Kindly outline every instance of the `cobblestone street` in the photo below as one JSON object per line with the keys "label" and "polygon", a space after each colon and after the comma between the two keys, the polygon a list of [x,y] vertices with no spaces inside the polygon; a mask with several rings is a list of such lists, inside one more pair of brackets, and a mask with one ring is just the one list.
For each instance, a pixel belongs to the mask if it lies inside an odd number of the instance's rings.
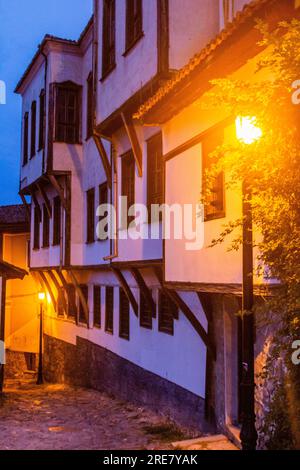
{"label": "cobblestone street", "polygon": [[171,442],[187,437],[160,417],[144,409],[125,403],[93,390],[80,389],[61,385],[46,385],[39,387],[30,382],[20,384],[8,380],[4,396],[0,402],[0,450],[105,450],[166,449],[171,448]]}

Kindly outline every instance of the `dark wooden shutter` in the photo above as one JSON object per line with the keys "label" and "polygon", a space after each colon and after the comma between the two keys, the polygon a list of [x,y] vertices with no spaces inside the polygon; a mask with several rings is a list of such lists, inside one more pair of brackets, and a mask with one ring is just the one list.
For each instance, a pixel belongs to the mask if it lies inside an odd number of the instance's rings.
{"label": "dark wooden shutter", "polygon": [[58,85],[56,91],[56,133],[55,140],[58,142],[63,142],[71,144],[79,143],[80,117],[80,87],[72,84],[67,85]]}
{"label": "dark wooden shutter", "polygon": [[[108,204],[109,203],[108,196],[108,186],[107,181],[99,186],[99,206]],[[106,217],[107,217],[107,212],[106,212],[103,217],[99,217],[99,222]],[[108,226],[106,226],[105,229],[106,233],[107,231],[107,236],[106,241],[108,239]],[[105,240],[101,239],[101,241],[105,241]]]}
{"label": "dark wooden shutter", "polygon": [[130,307],[128,299],[123,289],[121,287],[119,290],[119,335],[121,338],[129,340],[130,326]]}
{"label": "dark wooden shutter", "polygon": [[151,329],[152,329],[152,311],[141,290],[140,292],[140,326],[144,328]]}
{"label": "dark wooden shutter", "polygon": [[[79,322],[82,323],[86,324],[87,322],[87,320],[85,316],[85,312],[81,302],[79,298],[78,300],[79,304]],[[84,284],[82,284],[79,286],[81,290],[87,304],[88,304],[88,285]]]}
{"label": "dark wooden shutter", "polygon": [[50,220],[48,212],[45,203],[43,206],[43,248],[48,248],[50,243]]}
{"label": "dark wooden shutter", "polygon": [[39,150],[40,150],[44,149],[45,143],[45,90],[42,90],[41,95],[40,93],[39,110]]}
{"label": "dark wooden shutter", "polygon": [[32,158],[35,156],[36,152],[36,101],[34,101],[32,102],[31,111],[31,148],[30,157]]}
{"label": "dark wooden shutter", "polygon": [[95,189],[93,188],[88,191],[87,192],[87,243],[94,243],[95,239]]}
{"label": "dark wooden shutter", "polygon": [[102,73],[104,78],[115,66],[115,34],[116,36],[115,27],[115,0],[104,0],[103,7],[103,42]]}
{"label": "dark wooden shutter", "polygon": [[39,206],[35,206],[34,211],[34,243],[33,247],[35,250],[39,250],[40,246],[40,229],[41,215],[41,211]]}
{"label": "dark wooden shutter", "polygon": [[93,76],[92,72],[91,72],[88,78],[87,83],[87,124],[86,122],[87,129],[86,137],[88,139],[92,136],[93,132],[93,94],[94,96],[93,89]]}
{"label": "dark wooden shutter", "polygon": [[55,246],[60,245],[61,229],[61,204],[60,197],[58,196],[54,198],[53,219],[53,246]]}
{"label": "dark wooden shutter", "polygon": [[106,287],[106,303],[105,328],[106,332],[112,333],[113,335],[114,323],[114,288],[112,287]]}
{"label": "dark wooden shutter", "polygon": [[93,306],[94,322],[94,326],[98,328],[102,327],[101,326],[101,287],[99,286],[94,286],[93,291]]}
{"label": "dark wooden shutter", "polygon": [[65,295],[63,287],[61,287],[58,289],[57,306],[57,315],[61,317],[65,316],[64,315],[64,295]]}
{"label": "dark wooden shutter", "polygon": [[142,0],[127,0],[126,28],[126,50],[129,50],[136,42],[142,36],[143,30],[142,4]]}
{"label": "dark wooden shutter", "polygon": [[159,331],[172,335],[174,334],[174,318],[178,318],[178,309],[175,304],[171,301],[167,295],[166,296],[161,290],[159,293],[159,315],[158,319],[159,327]]}
{"label": "dark wooden shutter", "polygon": [[[224,173],[222,172],[214,178],[213,185],[208,199],[209,199],[205,207],[205,220],[210,220],[224,217],[225,214]],[[202,152],[203,174],[204,178],[203,183],[203,188],[206,192],[205,183],[205,175],[211,166],[216,163],[216,160],[210,157],[210,154],[219,146],[223,143],[224,137],[224,129],[217,129],[207,135],[202,142]]]}
{"label": "dark wooden shutter", "polygon": [[160,133],[150,139],[147,144],[147,180],[148,208],[150,213],[152,204],[163,204],[163,194],[164,172],[163,156],[162,141],[162,134]]}
{"label": "dark wooden shutter", "polygon": [[73,319],[77,318],[77,314],[76,295],[76,290],[74,285],[72,284],[68,284],[67,289],[68,310],[68,317],[72,318]]}
{"label": "dark wooden shutter", "polygon": [[27,111],[24,116],[24,128],[23,147],[23,165],[26,165],[28,162],[28,150],[29,124],[29,114]]}
{"label": "dark wooden shutter", "polygon": [[[135,202],[135,162],[133,152],[129,150],[129,152],[122,156],[122,196],[127,197],[128,210]],[[127,226],[135,217],[127,217],[127,222],[122,220],[122,225]]]}

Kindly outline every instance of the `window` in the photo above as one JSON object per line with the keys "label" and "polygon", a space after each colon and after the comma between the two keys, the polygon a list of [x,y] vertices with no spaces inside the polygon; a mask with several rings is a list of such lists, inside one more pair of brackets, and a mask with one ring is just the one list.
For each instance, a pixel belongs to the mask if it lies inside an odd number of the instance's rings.
{"label": "window", "polygon": [[[122,158],[122,196],[127,198],[127,204],[128,210],[135,202],[135,162],[133,152],[129,150]],[[123,228],[128,227],[129,223],[135,218],[133,217],[127,217],[127,221],[122,221]]]}
{"label": "window", "polygon": [[114,288],[112,287],[106,287],[106,299],[105,320],[105,331],[113,334],[114,322],[113,313],[114,315]]}
{"label": "window", "polygon": [[141,290],[140,293],[140,326],[144,328],[151,329],[152,329],[152,313],[151,309],[142,292]]}
{"label": "window", "polygon": [[99,286],[94,286],[93,293],[93,306],[94,326],[98,328],[102,327],[101,326],[101,287]]}
{"label": "window", "polygon": [[87,244],[94,243],[95,239],[95,190],[94,188],[87,191]]}
{"label": "window", "polygon": [[128,299],[123,289],[121,288],[120,287],[119,294],[119,335],[121,338],[129,340],[130,320],[130,307]]}
{"label": "window", "polygon": [[164,167],[163,162],[162,139],[162,134],[160,133],[150,139],[147,144],[147,171],[148,203],[149,213],[151,213],[151,204],[163,204],[163,183]]}
{"label": "window", "polygon": [[44,203],[43,208],[43,248],[48,248],[50,243],[50,220],[46,205]]}
{"label": "window", "polygon": [[39,150],[40,150],[44,149],[45,141],[45,90],[42,90],[40,95],[39,108]]}
{"label": "window", "polygon": [[60,245],[61,229],[61,204],[60,197],[58,196],[54,198],[53,223],[53,246],[55,246]]}
{"label": "window", "polygon": [[61,317],[62,316],[64,316],[64,291],[63,287],[61,287],[58,289],[57,306],[57,315]]}
{"label": "window", "polygon": [[71,144],[75,144],[80,142],[80,87],[71,83],[70,84],[58,85],[56,89],[56,117],[55,138],[57,142],[63,142]]}
{"label": "window", "polygon": [[[82,323],[87,324],[87,320],[86,318],[84,309],[82,303],[79,298],[79,322]],[[80,287],[81,291],[86,302],[88,305],[88,285],[84,284],[82,284],[78,287]]]}
{"label": "window", "polygon": [[[99,206],[102,205],[108,204],[109,203],[108,198],[108,188],[107,181],[99,186]],[[106,212],[103,217],[99,217],[99,222],[105,218],[107,217],[108,213]],[[105,228],[105,232],[107,233],[106,240],[108,239],[108,231],[109,227],[107,225]],[[102,239],[100,239],[103,241],[106,241]]]}
{"label": "window", "polygon": [[[205,207],[205,220],[210,220],[225,217],[225,208],[224,185],[224,173],[222,172],[214,178],[208,197],[208,201]],[[204,174],[203,188],[205,193],[205,174],[209,169],[216,161],[212,158],[208,157],[217,147],[223,143],[224,135],[223,129],[217,129],[206,136],[202,143],[203,167],[203,176]]]}
{"label": "window", "polygon": [[23,165],[26,165],[28,162],[28,141],[29,123],[29,115],[27,111],[24,116],[24,128],[23,147]]}
{"label": "window", "polygon": [[77,318],[77,314],[76,297],[76,293],[75,286],[72,284],[68,284],[67,287],[67,291],[68,311],[68,317],[73,319]]}
{"label": "window", "polygon": [[31,148],[30,157],[32,158],[35,156],[36,152],[36,101],[34,101],[32,102],[31,111]]}
{"label": "window", "polygon": [[103,11],[103,50],[102,69],[103,79],[115,66],[115,0],[104,0]]}
{"label": "window", "polygon": [[92,138],[93,130],[93,76],[92,72],[91,72],[87,80],[87,120],[86,127],[87,125],[86,137],[88,140],[91,136]]}
{"label": "window", "polygon": [[158,320],[159,326],[159,331],[172,335],[174,334],[174,319],[178,317],[178,309],[176,305],[171,301],[167,295],[160,291],[159,294],[159,316]]}
{"label": "window", "polygon": [[34,250],[39,250],[40,246],[40,231],[41,213],[40,208],[39,206],[35,206],[34,211],[34,244],[33,246]]}
{"label": "window", "polygon": [[126,28],[126,51],[130,49],[141,37],[143,33],[143,28],[142,5],[142,0],[127,0]]}

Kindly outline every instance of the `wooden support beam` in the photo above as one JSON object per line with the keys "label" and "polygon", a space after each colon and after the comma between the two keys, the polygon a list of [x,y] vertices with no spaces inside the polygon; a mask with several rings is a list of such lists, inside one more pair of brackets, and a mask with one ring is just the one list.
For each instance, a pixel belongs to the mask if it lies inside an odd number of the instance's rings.
{"label": "wooden support beam", "polygon": [[51,300],[53,304],[54,310],[57,311],[57,303],[54,295],[50,284],[46,276],[43,271],[38,271],[39,274],[50,296]]}
{"label": "wooden support beam", "polygon": [[102,163],[104,168],[107,180],[108,185],[111,190],[112,186],[112,169],[106,150],[104,146],[100,135],[94,131],[93,136],[97,149],[101,158]]}
{"label": "wooden support beam", "polygon": [[61,270],[57,269],[56,268],[56,272],[65,290],[67,290],[68,286],[68,283],[65,278]]}
{"label": "wooden support beam", "polygon": [[30,206],[27,202],[25,196],[20,192],[19,194],[23,204],[26,210],[26,214],[28,221],[29,223],[31,219],[31,211]]}
{"label": "wooden support beam", "polygon": [[52,216],[51,204],[47,195],[42,185],[37,182],[36,185],[38,190],[41,194],[44,202],[45,204],[46,209],[50,219]]}
{"label": "wooden support beam", "polygon": [[85,317],[87,326],[89,329],[89,308],[85,298],[83,294],[79,284],[74,273],[71,269],[69,269],[65,271],[67,271],[71,279],[77,293],[84,312]]}
{"label": "wooden support beam", "polygon": [[138,138],[134,123],[133,124],[132,118],[127,115],[124,114],[126,113],[121,113],[121,117],[128,136],[133,152],[138,171],[139,176],[142,177],[143,173],[143,156],[141,147]]}
{"label": "wooden support beam", "polygon": [[[57,300],[62,288],[65,290],[64,288],[65,287],[60,285],[53,271],[51,270],[47,271],[47,273],[49,276],[52,282],[55,286],[57,291]],[[65,313],[66,318],[67,317],[68,309],[67,310],[67,305],[65,295],[64,295],[60,298],[62,299],[63,309]]]}
{"label": "wooden support beam", "polygon": [[131,305],[136,316],[138,317],[138,304],[125,278],[120,270],[116,268],[112,267],[111,268],[113,272],[116,276],[122,287],[128,300]]}
{"label": "wooden support beam", "polygon": [[156,316],[156,304],[153,299],[152,294],[150,290],[146,284],[142,275],[138,269],[136,268],[131,268],[131,273],[135,280],[150,309],[152,313],[152,317],[155,318]]}
{"label": "wooden support beam", "polygon": [[64,196],[64,192],[60,185],[55,176],[50,174],[49,176],[48,174],[48,178],[50,182],[57,192],[60,198],[61,202],[62,205],[65,210],[68,211],[68,205],[66,200]]}
{"label": "wooden support beam", "polygon": [[213,316],[213,311],[211,299],[211,294],[209,294],[201,292],[197,292],[198,297],[203,310],[209,324],[212,320]]}

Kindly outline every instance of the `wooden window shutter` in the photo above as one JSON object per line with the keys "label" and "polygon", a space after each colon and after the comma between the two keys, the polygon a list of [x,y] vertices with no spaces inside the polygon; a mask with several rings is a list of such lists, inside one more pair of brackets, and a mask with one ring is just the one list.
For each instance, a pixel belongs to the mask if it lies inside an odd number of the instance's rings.
{"label": "wooden window shutter", "polygon": [[[122,156],[122,196],[127,197],[127,201],[128,209],[135,204],[135,161],[134,156],[132,151],[128,151],[125,155]],[[127,222],[122,220],[122,225],[128,227],[129,223],[135,218],[133,217],[127,217]]]}
{"label": "wooden window shutter", "polygon": [[102,70],[103,78],[114,68],[115,64],[115,37],[116,33],[115,28],[115,0],[104,0],[103,9],[103,33]]}
{"label": "wooden window shutter", "polygon": [[127,9],[126,16],[126,50],[129,50],[141,36],[143,31],[143,27],[142,4],[142,0],[127,0],[126,11]]}
{"label": "wooden window shutter", "polygon": [[[108,196],[108,186],[107,181],[99,186],[99,206],[104,205],[109,203]],[[99,222],[106,217],[107,217],[107,211],[103,217],[99,217]],[[108,232],[108,226],[105,230]],[[108,235],[107,233],[107,238],[105,239],[108,239]],[[106,241],[104,240],[100,239],[102,240],[100,241]]]}
{"label": "wooden window shutter", "polygon": [[50,243],[50,220],[46,205],[44,203],[43,206],[43,248],[48,248]]}
{"label": "wooden window shutter", "polygon": [[77,318],[77,314],[76,295],[76,290],[74,285],[72,284],[68,284],[67,289],[68,312],[68,317],[72,318],[73,319]]}
{"label": "wooden window shutter", "polygon": [[35,250],[39,250],[40,248],[40,224],[41,220],[40,215],[41,211],[39,206],[35,206],[34,211],[34,243],[33,247]]}
{"label": "wooden window shutter", "polygon": [[72,83],[67,84],[61,84],[56,86],[56,113],[55,140],[58,142],[62,142],[72,144],[77,144],[80,140],[80,111],[81,113],[80,104],[80,87]]}
{"label": "wooden window shutter", "polygon": [[[79,322],[82,323],[86,324],[87,322],[87,320],[85,316],[85,312],[81,302],[79,299]],[[81,284],[80,287],[81,290],[87,304],[88,304],[88,294],[89,292],[88,285],[84,284]]]}
{"label": "wooden window shutter", "polygon": [[27,111],[24,116],[24,127],[23,146],[23,165],[26,165],[28,162],[28,146],[29,128],[29,114]]}
{"label": "wooden window shutter", "polygon": [[107,286],[109,287],[106,287],[106,299],[105,303],[106,307],[105,312],[105,331],[113,334],[114,328],[114,289],[115,288]]}
{"label": "wooden window shutter", "polygon": [[95,189],[93,188],[88,191],[87,192],[87,243],[94,243],[95,241]]}
{"label": "wooden window shutter", "polygon": [[151,204],[163,204],[164,169],[163,155],[162,142],[162,135],[163,134],[159,133],[147,142],[147,184],[148,206],[149,213],[151,213]]}
{"label": "wooden window shutter", "polygon": [[58,196],[54,198],[53,206],[53,246],[55,246],[60,245],[61,231],[61,201],[59,196]]}
{"label": "wooden window shutter", "polygon": [[41,95],[40,93],[39,112],[39,150],[40,150],[44,149],[45,143],[45,90],[42,90]]}
{"label": "wooden window shutter", "polygon": [[91,136],[92,138],[93,130],[93,108],[94,110],[93,101],[94,96],[93,89],[93,76],[92,72],[91,72],[88,78],[87,83],[87,120],[86,124],[87,128],[86,136],[88,140]]}
{"label": "wooden window shutter", "polygon": [[121,338],[129,340],[130,328],[130,307],[128,299],[123,289],[121,287],[119,290],[119,335]]}
{"label": "wooden window shutter", "polygon": [[[224,173],[222,172],[214,178],[213,186],[208,197],[209,200],[205,206],[205,220],[210,220],[225,217],[225,194]],[[219,146],[223,143],[224,137],[224,129],[217,129],[207,135],[202,142],[203,185],[203,189],[205,193],[205,174],[216,161],[209,155]]]}
{"label": "wooden window shutter", "polygon": [[34,101],[32,102],[31,111],[31,148],[30,157],[32,158],[35,156],[36,152],[36,101]]}
{"label": "wooden window shutter", "polygon": [[152,329],[152,313],[151,309],[142,292],[141,290],[140,292],[140,326],[147,329]]}
{"label": "wooden window shutter", "polygon": [[172,335],[174,334],[174,319],[178,317],[178,309],[170,299],[167,295],[160,291],[159,294],[159,315],[158,319],[159,327],[159,331],[165,333]]}
{"label": "wooden window shutter", "polygon": [[101,287],[95,285],[93,289],[93,306],[94,326],[100,329],[101,325]]}

